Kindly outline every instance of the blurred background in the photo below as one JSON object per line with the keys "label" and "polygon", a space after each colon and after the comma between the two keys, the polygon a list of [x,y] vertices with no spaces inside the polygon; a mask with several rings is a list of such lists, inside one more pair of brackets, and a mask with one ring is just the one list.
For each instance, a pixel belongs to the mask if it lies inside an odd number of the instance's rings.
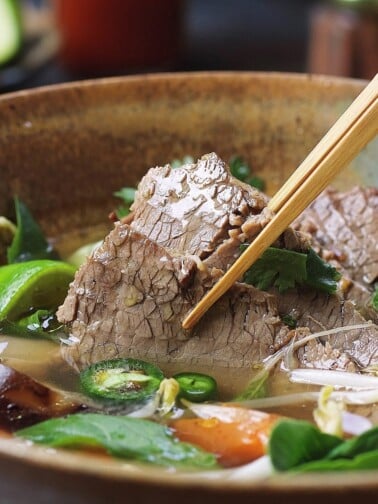
{"label": "blurred background", "polygon": [[306,72],[370,79],[378,70],[378,0],[50,0],[0,0],[0,93],[61,82],[97,77],[153,72],[215,70],[236,70]]}

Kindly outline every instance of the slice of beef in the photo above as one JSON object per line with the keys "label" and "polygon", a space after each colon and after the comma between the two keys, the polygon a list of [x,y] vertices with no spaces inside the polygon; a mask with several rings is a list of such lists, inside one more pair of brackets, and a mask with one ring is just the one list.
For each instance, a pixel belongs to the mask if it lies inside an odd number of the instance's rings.
{"label": "slice of beef", "polygon": [[[162,366],[174,363],[183,364],[193,369],[205,367],[242,368],[260,362],[289,341],[289,330],[280,320],[279,313],[293,313],[299,322],[316,332],[322,329],[360,323],[364,320],[349,302],[341,302],[338,297],[310,292],[290,293],[277,297],[244,284],[237,284],[213,306],[191,333],[182,330],[181,323],[186,314],[198,301],[214,280],[198,267],[198,262],[189,257],[176,256],[124,224],[118,224],[101,246],[78,272],[63,305],[59,308],[58,319],[70,327],[70,337],[63,351],[65,358],[78,369],[103,359],[131,356],[155,362]],[[374,326],[367,330],[336,335],[316,344],[309,344],[298,353],[301,365],[338,369],[356,369],[378,364],[378,328]]]}
{"label": "slice of beef", "polygon": [[[240,254],[240,243],[251,241],[271,219],[273,214],[267,207],[268,199],[263,193],[233,177],[226,163],[214,153],[205,155],[196,163],[172,169],[169,165],[150,169],[140,182],[132,208],[133,216],[131,227],[157,243],[177,253],[197,255],[201,259],[208,258],[207,266],[226,270]],[[278,245],[298,250],[308,249],[308,241],[299,233],[288,230],[279,240]],[[214,254],[219,246],[223,246],[220,253]]]}
{"label": "slice of beef", "polygon": [[[289,340],[289,330],[282,322],[278,313],[289,313],[294,305],[297,309],[299,322],[315,332],[324,327],[332,328],[362,321],[361,317],[350,304],[341,302],[339,298],[310,293],[298,293],[281,296],[265,293],[244,284],[237,284],[213,306],[192,332],[182,331],[182,319],[240,253],[240,242],[251,240],[271,218],[266,197],[254,189],[234,179],[225,164],[214,154],[208,154],[195,164],[176,169],[169,166],[151,169],[139,185],[132,216],[127,223],[119,223],[76,275],[66,300],[58,312],[58,319],[69,326],[70,336],[63,351],[67,360],[79,369],[99,360],[122,356],[142,358],[160,364],[181,363],[193,369],[205,366],[235,369],[253,365],[274,352]],[[375,325],[362,335],[354,332],[333,337],[326,343],[309,344],[298,354],[302,366],[315,365],[319,367],[356,369],[377,363],[377,329]],[[309,246],[300,233],[288,230],[278,239],[278,245],[302,250]]]}
{"label": "slice of beef", "polygon": [[[378,328],[375,324],[366,328],[341,332],[312,341],[304,346],[298,353],[300,365],[306,367],[315,367],[325,369],[342,369],[354,371],[378,364]],[[334,328],[363,324],[367,322],[350,301],[342,300],[336,295],[332,295],[305,289],[297,289],[277,296],[278,308],[281,315],[288,314],[297,320],[299,326],[308,328],[310,333],[314,333]]]}
{"label": "slice of beef", "polygon": [[180,328],[184,317],[203,295],[206,281],[211,282],[211,278],[198,269],[196,261],[189,257],[175,255],[124,224],[117,224],[104,242],[78,271],[65,301],[58,311],[58,320],[69,325],[70,337],[62,353],[71,364],[80,369],[93,362],[114,357],[130,356],[160,363],[184,363],[192,368],[200,365],[231,367],[244,367],[261,360],[275,351],[277,338],[283,344],[288,330],[278,316],[275,297],[246,285],[237,285],[213,307],[191,333]]}
{"label": "slice of beef", "polygon": [[140,182],[132,208],[134,215],[132,227],[160,245],[180,253],[197,255],[202,259],[210,255],[219,244],[229,237],[229,230],[240,227],[251,214],[256,215],[257,221],[252,233],[256,234],[262,227],[258,217],[267,204],[267,197],[257,190],[232,177],[227,166],[215,153],[204,155],[197,163],[173,169],[169,165],[150,169]]}
{"label": "slice of beef", "polygon": [[[310,205],[295,223],[295,228],[301,231],[310,233],[314,240],[314,247],[324,259],[334,264],[342,273],[345,278],[341,284],[345,298],[354,301],[359,308],[366,308],[370,301],[374,282],[378,280],[378,189],[356,187],[352,190],[344,193],[331,189],[327,189]],[[375,314],[370,311],[366,315],[374,318]]]}

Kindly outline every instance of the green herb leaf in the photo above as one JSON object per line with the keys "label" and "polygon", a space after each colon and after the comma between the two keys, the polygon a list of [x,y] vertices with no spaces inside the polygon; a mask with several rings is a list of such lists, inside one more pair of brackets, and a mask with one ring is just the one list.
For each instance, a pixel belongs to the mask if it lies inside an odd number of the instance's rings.
{"label": "green herb leaf", "polygon": [[229,164],[230,170],[232,175],[236,178],[262,191],[265,187],[265,183],[262,178],[259,177],[252,174],[252,171],[249,165],[242,157],[238,156],[234,156],[230,159]]}
{"label": "green herb leaf", "polygon": [[367,452],[372,451],[378,450],[378,427],[373,427],[375,428],[370,429],[359,436],[346,441],[334,449],[328,454],[327,459],[332,460],[340,458],[353,458],[359,455]]}
{"label": "green herb leaf", "polygon": [[130,208],[135,198],[136,189],[131,187],[123,187],[118,191],[114,192],[114,195],[122,200],[124,204],[119,206],[116,210],[117,217],[121,219],[126,216],[130,213]]}
{"label": "green herb leaf", "polygon": [[158,465],[180,467],[191,469],[208,469],[217,468],[216,457],[192,445],[178,441],[167,427],[148,420],[126,417],[89,413],[70,415],[64,418],[51,419],[18,431],[17,435],[37,443],[43,444],[55,447],[68,447],[75,448],[96,446],[104,448],[108,453],[116,457],[138,460]]}
{"label": "green herb leaf", "polygon": [[264,368],[259,370],[251,380],[241,394],[239,394],[233,401],[245,401],[260,398],[266,397],[267,393],[267,385],[270,374],[270,370]]}
{"label": "green herb leaf", "polygon": [[261,191],[264,191],[265,187],[265,182],[261,177],[255,176],[250,176],[252,177],[248,177],[245,182]]}
{"label": "green herb leaf", "polygon": [[[269,247],[245,274],[243,281],[262,290],[266,290],[274,285],[281,293],[297,285],[307,285],[316,289],[331,293],[335,292],[340,275],[337,270],[322,260],[311,248],[307,254],[285,249]],[[249,245],[244,243],[241,247],[242,251]]]}
{"label": "green herb leaf", "polygon": [[313,425],[307,422],[294,420],[283,420],[273,429],[269,444],[270,457],[275,468],[280,471],[294,470],[297,472],[378,469],[378,427],[373,428],[354,438],[344,441],[340,438],[323,433]]}
{"label": "green herb leaf", "polygon": [[63,329],[63,325],[59,323],[56,317],[55,310],[51,311],[51,310],[40,309],[25,317],[19,320],[17,323],[19,327],[24,328],[34,337],[36,336],[58,342],[60,341],[60,336],[66,336]]}
{"label": "green herb leaf", "polygon": [[306,284],[316,289],[331,293],[335,292],[337,287],[337,282],[341,277],[340,273],[333,267],[318,256],[311,247],[307,256],[307,277]]}
{"label": "green herb leaf", "polygon": [[37,310],[36,312],[16,322],[11,321],[7,319],[0,320],[0,334],[17,337],[37,339],[46,339],[51,340],[57,343],[61,341],[61,337],[67,337],[62,325],[58,325],[55,314],[46,310]]}
{"label": "green herb leaf", "polygon": [[371,303],[373,308],[377,311],[378,311],[378,286],[377,286],[374,293],[373,292]]}
{"label": "green herb leaf", "polygon": [[279,292],[283,292],[288,289],[295,287],[296,283],[303,284],[307,277],[306,264],[308,255],[284,249],[280,249],[273,247],[269,247],[264,253],[245,274],[244,281],[262,290],[265,290],[272,286],[278,287]]}
{"label": "green herb leaf", "polygon": [[323,471],[321,472],[336,471],[363,470],[378,469],[378,450],[375,450],[357,455],[354,459],[341,459],[343,458],[332,460],[324,459],[304,464],[295,469],[298,472],[308,472]]}
{"label": "green herb leaf", "polygon": [[246,181],[247,178],[251,176],[251,171],[249,165],[245,162],[243,158],[239,156],[234,156],[230,159],[229,164],[230,170],[232,175],[242,181]]}
{"label": "green herb leaf", "polygon": [[23,262],[38,259],[58,259],[58,255],[47,241],[40,227],[35,221],[26,205],[15,196],[15,205],[17,225],[17,229],[11,245],[8,249],[7,254],[8,264]]}
{"label": "green herb leaf", "polygon": [[187,155],[182,158],[178,158],[174,159],[170,162],[171,167],[174,168],[180,168],[180,167],[185,165],[194,163],[194,158],[191,156]]}
{"label": "green herb leaf", "polygon": [[283,420],[276,425],[272,431],[269,443],[269,452],[273,466],[279,471],[285,471],[293,469],[308,462],[325,458],[331,450],[342,443],[342,439],[334,436],[323,433],[313,425],[308,422],[297,420]]}
{"label": "green herb leaf", "polygon": [[297,327],[298,323],[296,319],[290,315],[288,314],[281,316],[282,321],[289,327],[289,328],[294,329]]}

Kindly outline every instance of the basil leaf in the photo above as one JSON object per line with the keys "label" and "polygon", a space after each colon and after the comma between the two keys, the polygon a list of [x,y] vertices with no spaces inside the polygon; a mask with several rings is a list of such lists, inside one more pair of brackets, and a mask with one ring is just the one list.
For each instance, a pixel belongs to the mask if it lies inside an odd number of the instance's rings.
{"label": "basil leaf", "polygon": [[34,442],[55,447],[102,447],[112,456],[128,459],[133,459],[163,466],[171,466],[195,469],[210,469],[218,467],[215,456],[200,449],[188,443],[184,443],[174,438],[171,431],[163,425],[147,420],[122,416],[115,416],[92,413],[70,415],[64,418],[51,419],[21,430],[17,431],[17,435]]}
{"label": "basil leaf", "polygon": [[342,459],[342,458],[333,460],[325,459],[304,464],[296,468],[294,471],[304,473],[302,472],[329,471],[338,471],[363,470],[378,469],[378,450],[375,450],[364,453],[358,455],[352,459]]}
{"label": "basil leaf", "polygon": [[332,460],[340,458],[352,458],[364,453],[372,451],[378,450],[378,427],[373,427],[375,428],[370,429],[357,437],[351,439],[344,442],[338,446],[334,449],[328,454],[327,459]]}
{"label": "basil leaf", "polygon": [[269,452],[272,463],[275,469],[279,471],[285,471],[293,469],[305,463],[324,458],[333,449],[343,442],[341,438],[323,433],[316,427],[309,422],[297,420],[283,420],[273,428],[269,442]]}
{"label": "basil leaf", "polygon": [[34,219],[26,205],[15,196],[15,204],[17,227],[16,233],[10,246],[7,251],[7,259],[9,264],[23,262],[38,259],[58,259],[58,255],[47,241],[40,227]]}

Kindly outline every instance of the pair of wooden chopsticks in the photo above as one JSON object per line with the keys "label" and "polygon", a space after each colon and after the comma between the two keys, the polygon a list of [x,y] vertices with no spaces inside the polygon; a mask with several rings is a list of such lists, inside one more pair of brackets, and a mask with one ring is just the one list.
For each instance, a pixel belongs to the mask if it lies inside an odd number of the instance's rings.
{"label": "pair of wooden chopsticks", "polygon": [[192,328],[206,312],[247,270],[280,235],[326,187],[340,170],[352,160],[378,133],[378,73],[374,78],[326,134],[282,187],[271,199],[268,206],[275,213],[274,217],[224,275],[201,300],[188,315],[183,322],[182,327],[186,330]]}

